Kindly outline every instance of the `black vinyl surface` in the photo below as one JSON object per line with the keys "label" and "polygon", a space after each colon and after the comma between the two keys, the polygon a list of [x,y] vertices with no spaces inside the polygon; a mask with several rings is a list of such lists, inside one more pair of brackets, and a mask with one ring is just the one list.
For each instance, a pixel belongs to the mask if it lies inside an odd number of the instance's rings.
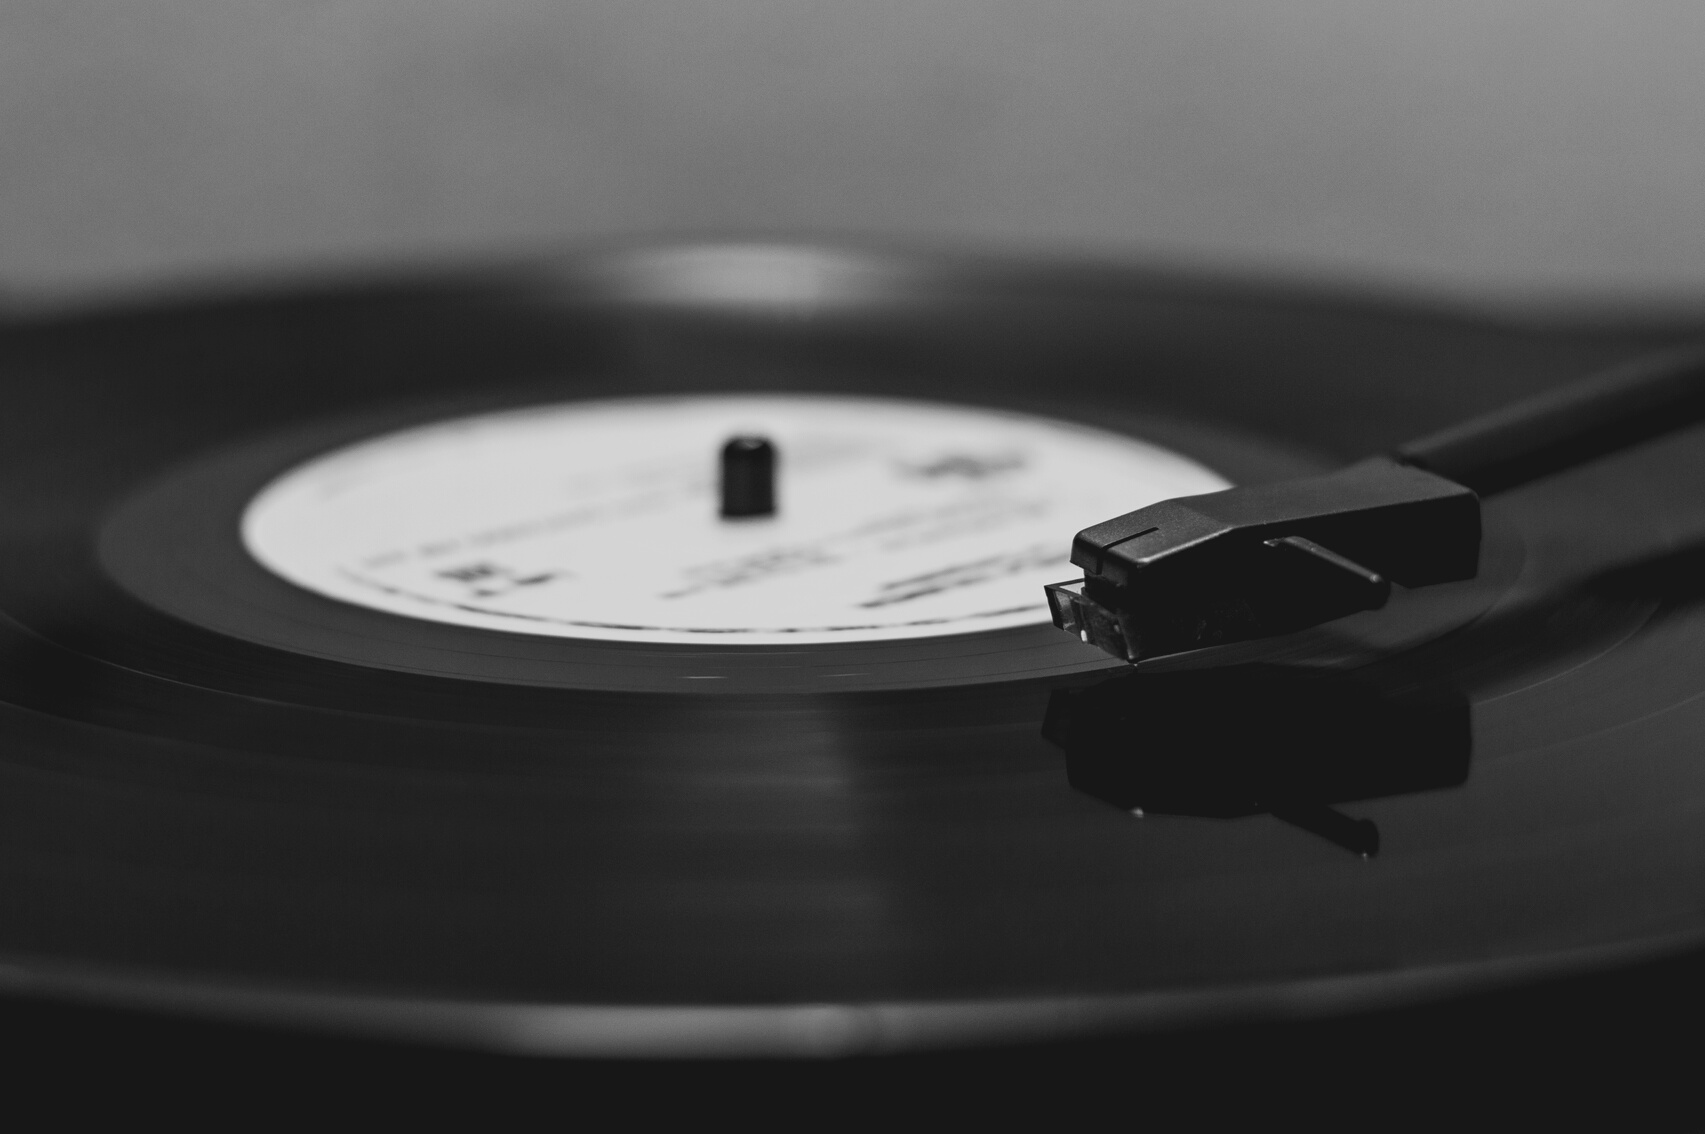
{"label": "black vinyl surface", "polygon": [[[860,687],[825,687],[846,648],[659,650],[458,630],[345,607],[273,579],[241,553],[233,518],[250,491],[301,457],[368,432],[473,408],[624,393],[770,389],[890,393],[1036,410],[1154,437],[1243,481],[1278,478],[1365,455],[1693,330],[1531,327],[1379,302],[1092,268],[798,248],[773,251],[815,285],[779,297],[705,285],[741,268],[739,249],[644,250],[508,271],[163,303],[15,324],[0,333],[0,739],[0,947],[12,988],[40,997],[90,1003],[436,1043],[562,1054],[854,1054],[1063,1043],[1222,1024],[1285,1030],[1276,1020],[1327,1018],[1509,987],[1552,989],[1680,964],[1705,940],[1705,508],[1705,445],[1690,431],[1497,498],[1479,581],[1261,649],[1127,675],[1049,628],[863,648]],[[669,675],[685,664],[731,674],[713,693],[680,691]]]}

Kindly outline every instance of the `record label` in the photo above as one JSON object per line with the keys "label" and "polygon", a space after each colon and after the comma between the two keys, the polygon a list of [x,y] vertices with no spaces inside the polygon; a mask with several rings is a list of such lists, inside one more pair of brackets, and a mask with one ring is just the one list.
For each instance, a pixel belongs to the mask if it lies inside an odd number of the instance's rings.
{"label": "record label", "polygon": [[[473,416],[381,436],[318,457],[275,480],[250,503],[241,522],[244,546],[267,569],[314,592],[365,607],[452,625],[605,641],[752,645],[909,639],[1047,623],[1041,585],[1075,574],[1067,559],[1072,534],[1084,526],[1155,501],[1228,487],[1221,475],[1169,449],[1119,434],[1031,415],[939,403],[879,398],[725,395],[568,403]],[[730,436],[769,437],[779,451],[776,515],[728,520],[718,514],[718,453]]]}

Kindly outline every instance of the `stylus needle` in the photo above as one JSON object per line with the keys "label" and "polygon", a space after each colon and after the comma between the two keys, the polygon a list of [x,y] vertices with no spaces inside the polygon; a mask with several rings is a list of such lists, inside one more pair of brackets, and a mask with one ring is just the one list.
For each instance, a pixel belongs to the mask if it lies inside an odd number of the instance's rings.
{"label": "stylus needle", "polygon": [[1087,528],[1075,536],[1071,558],[1086,577],[1046,587],[1055,625],[1119,657],[1134,662],[1193,649],[1282,634],[1386,604],[1391,583],[1415,587],[1473,578],[1477,570],[1481,499],[1705,418],[1705,349],[1691,348],[1647,357],[1471,420],[1323,476],[1167,500]]}

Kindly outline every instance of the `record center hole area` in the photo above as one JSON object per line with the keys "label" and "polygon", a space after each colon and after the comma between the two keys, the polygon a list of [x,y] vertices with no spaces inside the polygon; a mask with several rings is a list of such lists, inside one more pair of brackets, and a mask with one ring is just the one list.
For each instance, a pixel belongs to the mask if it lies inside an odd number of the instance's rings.
{"label": "record center hole area", "polygon": [[[1163,499],[1228,488],[1225,477],[1186,456],[1138,438],[1043,416],[922,400],[811,395],[716,395],[563,402],[459,418],[376,436],[313,458],[271,481],[250,501],[240,521],[243,546],[268,570],[311,592],[371,609],[451,625],[589,640],[744,645],[904,640],[1049,623],[1042,586],[1076,574],[1068,559],[1072,537],[1081,528]],[[776,448],[774,513],[728,520],[719,511],[719,454],[731,437],[766,437]]]}

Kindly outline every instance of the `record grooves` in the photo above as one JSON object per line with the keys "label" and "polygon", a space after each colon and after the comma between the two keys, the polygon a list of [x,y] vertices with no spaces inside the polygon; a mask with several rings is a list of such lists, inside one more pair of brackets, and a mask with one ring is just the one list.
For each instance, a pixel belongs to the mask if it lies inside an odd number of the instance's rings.
{"label": "record grooves", "polygon": [[[879,395],[1034,414],[1151,441],[1241,484],[1315,471],[1575,374],[1665,334],[1562,335],[1428,313],[1078,269],[798,248],[764,251],[822,283],[810,295],[705,288],[704,279],[746,279],[752,249],[658,248],[491,276],[386,287],[349,286],[73,317],[9,328],[0,342],[15,397],[1,448],[0,753],[0,947],[11,987],[107,1003],[501,1048],[575,1054],[830,1054],[1034,1040],[1376,1006],[1685,951],[1705,937],[1697,738],[1705,732],[1705,614],[1697,570],[1705,523],[1690,505],[1705,459],[1686,433],[1517,491],[1490,507],[1480,577],[1288,639],[1126,672],[1045,624],[931,637],[737,646],[552,638],[408,618],[315,594],[263,568],[238,539],[243,510],[265,485],[317,455],[412,425],[520,406],[706,393]],[[1306,743],[1321,759],[1288,779],[1240,754]],[[1367,860],[1345,849],[1370,827],[1379,837]],[[1094,761],[1128,741],[1116,769]]]}

